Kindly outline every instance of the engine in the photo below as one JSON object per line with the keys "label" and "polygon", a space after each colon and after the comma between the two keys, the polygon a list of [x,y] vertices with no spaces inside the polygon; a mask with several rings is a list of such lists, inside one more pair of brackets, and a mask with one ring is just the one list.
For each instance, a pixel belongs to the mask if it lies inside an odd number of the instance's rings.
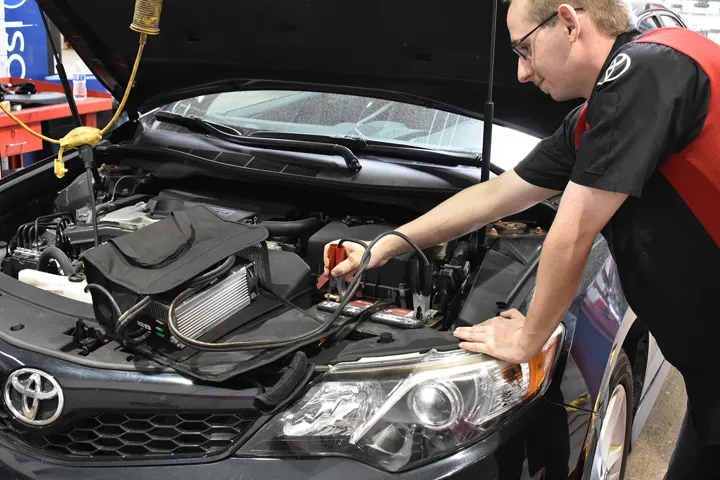
{"label": "engine", "polygon": [[[285,318],[294,311],[319,323],[338,313],[340,300],[323,274],[324,246],[340,238],[369,240],[398,226],[372,215],[332,215],[321,211],[305,210],[297,204],[183,188],[146,189],[147,173],[116,171],[110,166],[103,174],[97,198],[97,233],[89,206],[87,178],[82,175],[57,196],[55,212],[18,226],[2,263],[3,272],[33,286],[91,305],[106,337],[131,346],[145,344],[174,358],[186,358],[184,351],[228,341],[238,335],[259,335],[257,325]],[[501,277],[505,267],[509,283],[538,248],[546,232],[536,224],[497,222],[487,237],[491,243],[506,236],[521,240],[498,249],[487,264],[497,266],[471,274],[472,261],[483,247],[473,235],[426,251],[431,266],[425,271],[414,253],[397,256],[382,267],[364,272],[360,288],[340,314],[343,323],[352,326],[350,338],[385,337],[395,331],[422,328],[446,328],[459,319],[468,325],[484,301],[491,309],[495,299],[486,295],[463,306],[469,282]],[[274,326],[273,334],[281,336],[283,327]]]}

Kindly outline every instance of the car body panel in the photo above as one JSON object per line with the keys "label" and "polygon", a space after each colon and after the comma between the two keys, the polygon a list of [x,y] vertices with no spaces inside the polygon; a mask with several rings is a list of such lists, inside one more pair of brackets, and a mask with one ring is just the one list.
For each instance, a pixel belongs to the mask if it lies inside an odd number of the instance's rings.
{"label": "car body panel", "polygon": [[[571,341],[570,351],[558,367],[560,373],[556,372],[555,379],[556,384],[560,377],[560,393],[551,388],[546,395],[551,401],[566,406],[569,412],[581,410],[595,413],[594,417],[583,417],[587,423],[584,427],[587,436],[583,443],[582,451],[569,458],[571,462],[576,461],[577,470],[589,475],[589,469],[583,469],[583,453],[592,447],[592,443],[602,427],[602,421],[609,397],[609,381],[618,353],[637,318],[622,294],[616,265],[610,256],[606,241],[598,236],[584,272],[584,280],[578,295],[573,301],[563,321]],[[670,369],[670,365],[664,358],[650,334],[650,346],[643,384],[643,389],[632,426],[631,446],[636,442]],[[521,312],[529,306],[530,295],[525,301]]]}

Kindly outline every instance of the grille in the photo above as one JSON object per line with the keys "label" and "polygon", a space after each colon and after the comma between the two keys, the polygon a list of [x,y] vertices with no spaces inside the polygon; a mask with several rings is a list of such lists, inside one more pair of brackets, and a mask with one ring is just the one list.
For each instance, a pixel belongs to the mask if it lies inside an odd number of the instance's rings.
{"label": "grille", "polygon": [[192,149],[192,154],[206,159],[213,160],[218,156],[220,152],[219,151],[215,151],[199,149]]}
{"label": "grille", "polygon": [[249,161],[253,159],[252,155],[239,152],[223,152],[218,159],[218,161],[232,165],[246,166]]}
{"label": "grille", "polygon": [[161,123],[160,121],[156,129],[162,131],[175,133],[179,131],[180,127],[180,126],[169,123]]}
{"label": "grille", "polygon": [[191,130],[183,126],[165,122],[158,122],[158,126],[154,129],[156,130],[173,133],[192,133]]}
{"label": "grille", "polygon": [[280,172],[287,164],[280,162],[256,157],[246,166],[249,168],[260,170],[275,172]]}
{"label": "grille", "polygon": [[298,176],[313,177],[318,176],[318,170],[310,167],[300,166],[253,156],[249,154],[238,152],[225,152],[197,149],[192,149],[181,147],[170,147],[174,150],[231,165],[239,166],[253,169],[274,172],[281,172]]}
{"label": "grille", "polygon": [[0,434],[11,437],[15,441],[50,453],[79,458],[126,458],[131,457],[154,458],[172,455],[210,455],[220,453],[233,445],[252,424],[257,417],[252,411],[246,414],[230,413],[202,413],[148,414],[141,413],[105,414],[76,419],[61,432],[53,434],[41,434],[15,425],[4,411],[0,411]]}
{"label": "grille", "polygon": [[314,177],[318,175],[318,170],[312,168],[294,165],[289,164],[285,169],[283,173],[296,175],[310,177]]}

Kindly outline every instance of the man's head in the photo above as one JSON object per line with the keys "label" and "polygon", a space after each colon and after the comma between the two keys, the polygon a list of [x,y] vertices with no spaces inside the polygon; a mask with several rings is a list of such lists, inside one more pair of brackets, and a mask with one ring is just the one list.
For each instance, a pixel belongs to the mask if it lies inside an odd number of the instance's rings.
{"label": "man's head", "polygon": [[557,0],[504,0],[510,3],[507,20],[511,39],[519,56],[518,77],[520,82],[533,82],[556,100],[560,101],[589,96],[596,79],[617,36],[632,29],[630,8],[625,0],[576,0],[570,4]]}

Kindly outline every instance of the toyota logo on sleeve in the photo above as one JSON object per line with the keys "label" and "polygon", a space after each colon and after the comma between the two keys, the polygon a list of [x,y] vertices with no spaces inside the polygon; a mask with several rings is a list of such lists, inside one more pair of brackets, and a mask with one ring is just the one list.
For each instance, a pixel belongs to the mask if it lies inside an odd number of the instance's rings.
{"label": "toyota logo on sleeve", "polygon": [[631,65],[631,58],[627,54],[621,53],[616,56],[611,62],[604,74],[598,85],[602,85],[614,81],[627,72]]}
{"label": "toyota logo on sleeve", "polygon": [[5,382],[4,391],[4,401],[11,414],[17,419],[26,424],[34,426],[41,426],[50,424],[56,421],[62,412],[64,404],[64,397],[62,389],[56,380],[50,375],[42,371],[30,368],[22,368],[11,373]]}

